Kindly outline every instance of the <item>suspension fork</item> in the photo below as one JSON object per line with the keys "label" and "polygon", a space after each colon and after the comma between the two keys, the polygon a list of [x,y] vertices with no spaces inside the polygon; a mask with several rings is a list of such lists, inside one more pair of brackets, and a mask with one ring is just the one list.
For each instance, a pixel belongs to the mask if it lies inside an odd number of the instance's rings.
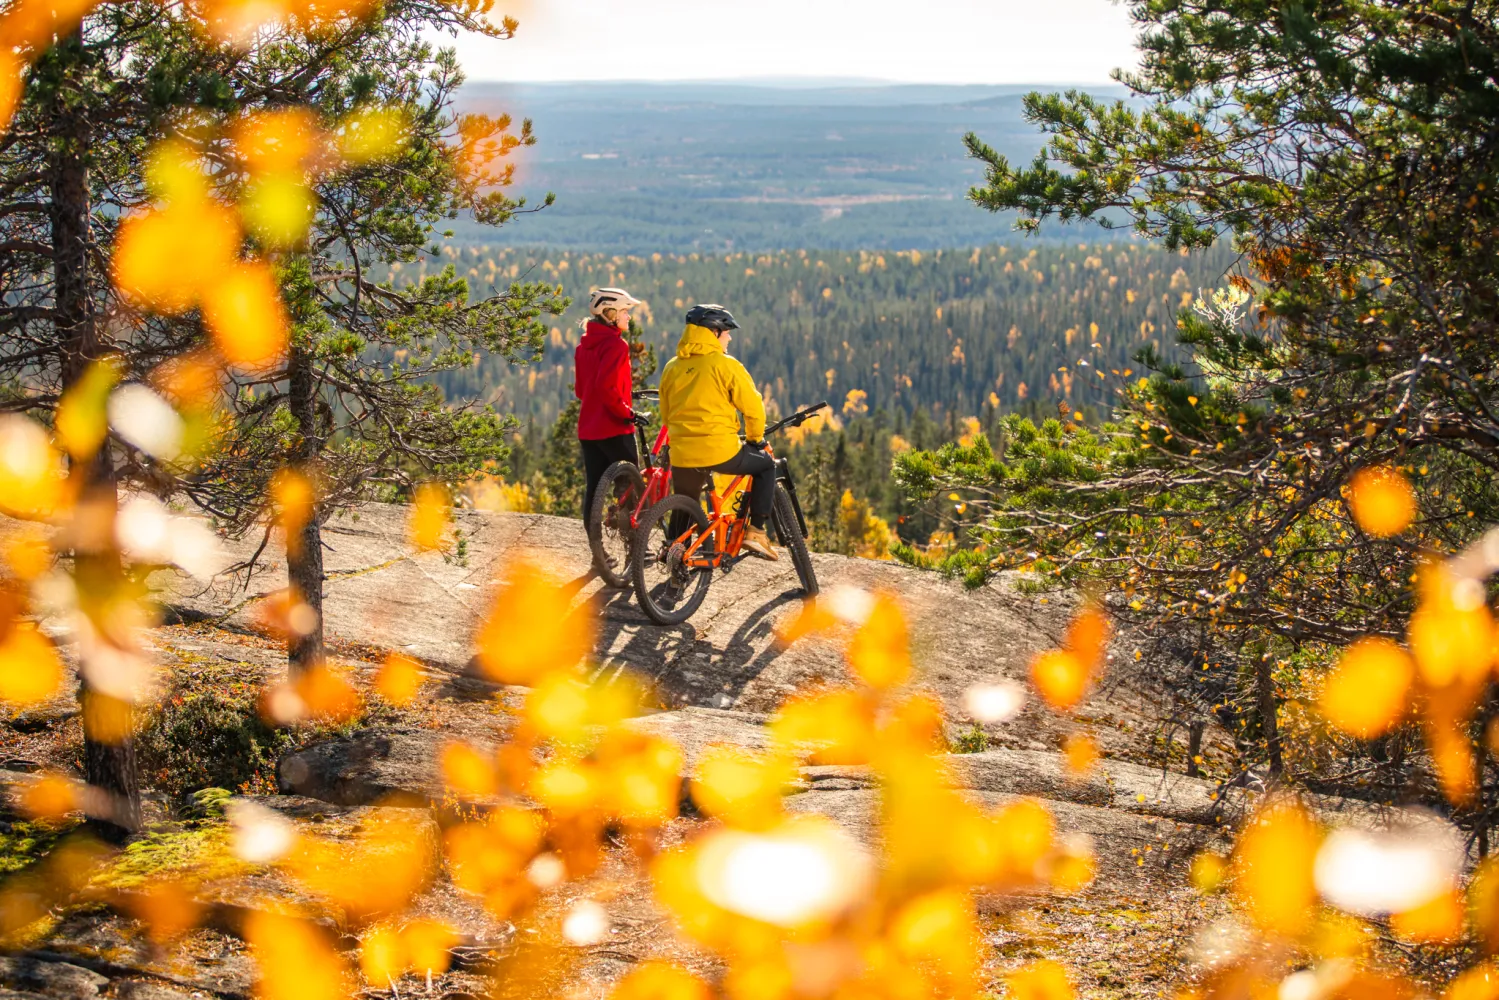
{"label": "suspension fork", "polygon": [[809,534],[797,491],[794,481],[789,472],[789,464],[785,458],[776,458],[776,479],[784,484],[792,504],[803,538],[808,538]]}

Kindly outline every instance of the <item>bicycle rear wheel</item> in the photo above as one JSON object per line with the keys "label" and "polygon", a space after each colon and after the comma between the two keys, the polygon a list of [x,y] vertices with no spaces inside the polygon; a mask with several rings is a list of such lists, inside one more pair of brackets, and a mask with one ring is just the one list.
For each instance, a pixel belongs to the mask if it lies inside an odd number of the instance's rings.
{"label": "bicycle rear wheel", "polygon": [[644,483],[641,473],[632,462],[621,460],[609,466],[596,487],[589,519],[588,534],[594,566],[608,587],[622,588],[630,585],[630,547],[633,541],[634,529],[631,517],[644,492]]}
{"label": "bicycle rear wheel", "polygon": [[805,596],[812,597],[820,591],[806,541],[801,531],[792,498],[783,485],[778,482],[775,488],[773,512],[777,533],[782,544],[789,550]]}
{"label": "bicycle rear wheel", "polygon": [[[688,619],[703,602],[712,578],[712,568],[689,567],[685,561],[685,551],[690,540],[708,531],[709,521],[698,500],[682,495],[671,495],[641,515],[632,546],[631,571],[638,602],[651,620],[659,625],[676,625]],[[714,550],[711,536],[696,550],[695,558],[711,559]],[[689,526],[692,531],[686,542],[676,540]],[[672,528],[673,519],[679,528]]]}

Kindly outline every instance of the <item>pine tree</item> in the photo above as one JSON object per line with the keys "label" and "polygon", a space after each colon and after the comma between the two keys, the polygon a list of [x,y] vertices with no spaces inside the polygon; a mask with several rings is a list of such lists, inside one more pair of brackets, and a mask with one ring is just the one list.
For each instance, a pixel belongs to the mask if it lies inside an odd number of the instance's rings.
{"label": "pine tree", "polygon": [[[1172,249],[1202,249],[1229,239],[1240,258],[1222,289],[1192,296],[1175,325],[1190,360],[1174,364],[1149,345],[1137,355],[1151,376],[1118,381],[1114,421],[1089,430],[1065,419],[1003,421],[1004,458],[983,446],[907,456],[897,466],[904,486],[919,498],[966,486],[989,514],[977,547],[951,562],[976,582],[999,567],[1026,566],[1057,580],[1091,580],[1124,595],[1114,611],[1143,625],[1198,621],[1238,649],[1261,643],[1253,662],[1263,747],[1278,770],[1275,663],[1370,632],[1399,635],[1414,605],[1407,583],[1420,550],[1453,551],[1499,513],[1490,478],[1499,453],[1498,341],[1493,337],[1498,154],[1491,140],[1499,115],[1486,67],[1499,56],[1499,7],[1492,3],[1276,5],[1150,1],[1131,4],[1143,31],[1143,68],[1121,76],[1141,100],[1110,105],[1078,93],[1026,97],[1027,114],[1051,139],[1033,165],[1015,168],[975,136],[968,143],[989,174],[972,196],[985,209],[1020,210],[1026,229],[1052,218],[1123,225]],[[1421,515],[1414,532],[1385,540],[1361,530],[1343,500],[1352,473],[1371,466],[1398,466],[1419,484]]]}
{"label": "pine tree", "polygon": [[[283,93],[329,129],[372,110],[402,123],[400,141],[391,154],[328,176],[313,185],[314,207],[306,234],[278,256],[279,281],[293,325],[284,369],[250,378],[233,398],[236,425],[204,470],[181,484],[186,494],[236,532],[271,524],[272,476],[288,464],[307,480],[317,501],[287,540],[289,582],[295,595],[315,612],[313,627],[292,637],[289,656],[294,674],[322,660],[322,525],[334,512],[367,499],[398,499],[426,480],[455,487],[508,453],[509,419],[474,403],[447,404],[434,378],[444,372],[471,367],[482,353],[521,361],[536,355],[545,329],[540,316],[559,313],[567,304],[550,283],[519,282],[496,294],[475,297],[451,265],[414,282],[373,279],[391,265],[439,255],[437,226],[463,211],[481,223],[500,226],[524,206],[501,191],[512,177],[503,157],[532,140],[529,121],[512,133],[510,119],[457,114],[452,100],[463,79],[451,50],[437,51],[417,30],[462,15],[432,13],[424,6],[389,5],[382,20],[368,22],[320,72],[298,74]],[[260,60],[273,69],[307,64],[309,43],[295,37]]]}

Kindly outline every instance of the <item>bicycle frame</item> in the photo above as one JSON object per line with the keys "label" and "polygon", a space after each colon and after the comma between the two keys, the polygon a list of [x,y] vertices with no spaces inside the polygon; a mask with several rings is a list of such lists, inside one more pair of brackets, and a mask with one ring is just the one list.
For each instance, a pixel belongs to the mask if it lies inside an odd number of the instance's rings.
{"label": "bicycle frame", "polygon": [[[695,526],[670,541],[672,545],[685,544],[683,562],[693,569],[713,569],[721,567],[726,559],[737,559],[741,551],[745,528],[749,521],[748,497],[738,514],[724,512],[725,498],[738,494],[751,477],[745,473],[736,476],[722,492],[709,488],[707,494],[710,509],[708,529],[694,537]],[[767,435],[789,424],[798,425],[817,411],[828,406],[824,402],[766,428]],[[696,554],[710,537],[714,540],[714,550],[711,558],[697,558]],[[767,440],[764,452],[776,463],[775,453]],[[663,427],[657,443],[659,448],[666,431]]]}
{"label": "bicycle frame", "polygon": [[[740,555],[745,529],[749,519],[748,497],[745,495],[743,508],[738,514],[723,511],[726,499],[748,489],[749,474],[736,475],[721,493],[710,488],[707,495],[710,508],[709,528],[688,543],[683,558],[692,568],[719,568],[726,558],[735,559]],[[694,558],[695,554],[710,536],[714,539],[714,555],[710,558]],[[686,542],[694,529],[690,528],[674,542]],[[775,454],[767,442],[765,452],[774,462]]]}
{"label": "bicycle frame", "polygon": [[638,524],[642,513],[667,496],[670,491],[670,470],[659,463],[658,459],[669,438],[664,424],[657,434],[654,445],[647,450],[644,429],[637,426],[636,431],[644,464],[642,471],[645,482],[645,488],[631,510],[629,523],[632,529]]}

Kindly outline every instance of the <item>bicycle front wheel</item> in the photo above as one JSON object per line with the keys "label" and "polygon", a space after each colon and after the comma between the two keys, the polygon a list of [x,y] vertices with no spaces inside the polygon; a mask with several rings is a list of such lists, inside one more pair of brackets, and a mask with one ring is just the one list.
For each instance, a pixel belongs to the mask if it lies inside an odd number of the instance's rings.
{"label": "bicycle front wheel", "polygon": [[588,534],[594,566],[608,587],[622,588],[630,585],[630,551],[635,527],[631,522],[634,511],[644,492],[644,483],[641,473],[632,462],[621,460],[609,466],[596,487],[589,519]]}
{"label": "bicycle front wheel", "polygon": [[[641,515],[632,544],[631,571],[637,600],[649,618],[659,625],[674,625],[686,621],[704,601],[712,577],[712,569],[688,566],[685,551],[692,540],[708,531],[709,521],[698,500],[682,495],[671,495]],[[706,539],[694,554],[694,559],[712,559],[714,549],[712,537]]]}
{"label": "bicycle front wheel", "polygon": [[812,598],[820,591],[805,538],[802,533],[792,498],[783,485],[778,482],[775,488],[773,512],[776,529],[781,542],[789,551],[805,595]]}

